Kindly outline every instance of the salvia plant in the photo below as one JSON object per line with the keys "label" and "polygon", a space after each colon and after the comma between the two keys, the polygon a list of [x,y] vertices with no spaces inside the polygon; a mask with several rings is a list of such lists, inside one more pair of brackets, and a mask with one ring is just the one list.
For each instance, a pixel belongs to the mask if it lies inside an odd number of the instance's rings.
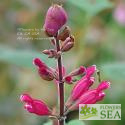
{"label": "salvia plant", "polygon": [[[104,90],[109,88],[111,84],[107,81],[102,81],[99,79],[100,84],[99,84],[97,88],[93,89],[89,89],[93,84],[95,82],[95,78],[93,76],[97,71],[96,65],[94,65],[87,67],[81,66],[78,68],[69,73],[66,73],[66,70],[62,62],[62,53],[65,53],[73,48],[75,41],[74,37],[71,33],[70,27],[66,26],[66,25],[68,18],[67,14],[63,7],[59,5],[55,4],[48,9],[45,19],[44,28],[47,35],[47,36],[52,37],[51,41],[54,46],[55,49],[45,50],[42,52],[47,55],[48,55],[48,58],[55,58],[57,61],[57,68],[55,69],[51,67],[48,67],[41,59],[37,58],[33,59],[33,63],[36,67],[41,78],[50,82],[54,81],[58,87],[59,107],[59,112],[58,110],[56,111],[49,108],[45,102],[33,98],[29,95],[27,94],[23,94],[20,96],[20,100],[24,103],[24,107],[28,112],[33,113],[40,116],[44,116],[53,117],[57,119],[58,123],[58,125],[64,125],[67,113],[74,110],[78,110],[79,104],[94,104],[99,101],[103,100],[105,96]],[[67,101],[65,103],[64,100],[64,87],[65,83],[70,85],[75,84]],[[76,80],[75,76],[79,76],[80,74],[81,78],[80,80]]]}

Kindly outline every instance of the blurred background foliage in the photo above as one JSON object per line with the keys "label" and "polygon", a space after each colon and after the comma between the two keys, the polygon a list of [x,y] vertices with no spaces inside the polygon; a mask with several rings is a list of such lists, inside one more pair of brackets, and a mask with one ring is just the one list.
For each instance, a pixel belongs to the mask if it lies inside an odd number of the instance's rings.
{"label": "blurred background foliage", "polygon": [[[56,65],[55,60],[49,59],[45,56],[41,54],[41,51],[51,47],[49,40],[27,40],[17,40],[17,28],[42,28],[44,21],[45,14],[49,6],[54,3],[62,4],[67,11],[69,16],[68,25],[70,26],[75,37],[75,46],[71,51],[64,55],[64,65],[66,66],[67,72],[81,65],[89,66],[88,65],[96,64],[101,72],[101,79],[108,79],[112,84],[110,91],[106,91],[107,95],[105,99],[102,103],[107,104],[122,104],[122,121],[85,121],[84,124],[87,125],[99,125],[97,124],[106,125],[123,125],[125,122],[125,89],[124,91],[125,77],[125,0],[58,0],[10,0],[12,1],[5,0],[1,0],[0,3],[0,125],[42,125],[48,121],[48,118],[44,117],[39,117],[24,111],[23,107],[19,100],[20,94],[24,92],[30,93],[33,97],[44,100],[52,109],[57,103],[57,89],[54,83],[49,83],[40,79],[32,63],[32,59],[35,57],[39,57],[50,66],[54,67]],[[78,118],[78,111],[68,114],[67,121]],[[72,87],[66,84],[66,96],[67,98]],[[119,12],[117,8],[123,5],[123,6]],[[78,122],[74,122],[74,124],[80,124],[78,120]],[[117,16],[114,16],[117,11],[118,11]],[[122,19],[120,16],[122,12]]]}

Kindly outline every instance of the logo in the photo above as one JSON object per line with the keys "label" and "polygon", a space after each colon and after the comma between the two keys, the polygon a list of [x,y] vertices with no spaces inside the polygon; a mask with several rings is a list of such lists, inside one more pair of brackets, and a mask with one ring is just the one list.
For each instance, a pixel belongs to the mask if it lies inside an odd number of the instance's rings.
{"label": "logo", "polygon": [[121,120],[121,104],[80,104],[79,107],[79,120]]}

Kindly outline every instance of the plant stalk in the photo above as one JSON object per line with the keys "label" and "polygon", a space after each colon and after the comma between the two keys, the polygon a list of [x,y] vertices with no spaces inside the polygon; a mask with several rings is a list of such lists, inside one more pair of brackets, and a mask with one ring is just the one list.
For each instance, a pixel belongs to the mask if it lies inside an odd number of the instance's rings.
{"label": "plant stalk", "polygon": [[[62,67],[62,56],[60,56],[57,60],[58,69],[59,79],[59,97],[60,111],[60,118],[63,118],[64,114],[64,84],[62,80],[63,80]],[[56,41],[56,46],[57,52],[60,51],[60,44],[58,39],[57,41],[57,37],[55,37]],[[65,123],[65,119],[62,119],[58,121],[58,124],[60,125],[64,125]]]}

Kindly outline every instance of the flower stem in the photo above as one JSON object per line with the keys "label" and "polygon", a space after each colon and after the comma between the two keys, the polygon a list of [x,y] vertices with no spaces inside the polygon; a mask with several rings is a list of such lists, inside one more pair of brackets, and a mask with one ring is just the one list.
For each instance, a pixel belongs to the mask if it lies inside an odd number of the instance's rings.
{"label": "flower stem", "polygon": [[[64,84],[62,80],[63,80],[62,67],[62,57],[61,56],[57,59],[58,69],[59,74],[58,72],[59,76],[59,96],[60,110],[60,117],[63,117],[64,115]],[[60,44],[58,39],[57,41],[57,37],[55,37],[56,41],[56,46],[57,52],[60,51]],[[64,125],[65,123],[65,121],[66,120],[62,119],[58,121],[58,124],[60,125]]]}

